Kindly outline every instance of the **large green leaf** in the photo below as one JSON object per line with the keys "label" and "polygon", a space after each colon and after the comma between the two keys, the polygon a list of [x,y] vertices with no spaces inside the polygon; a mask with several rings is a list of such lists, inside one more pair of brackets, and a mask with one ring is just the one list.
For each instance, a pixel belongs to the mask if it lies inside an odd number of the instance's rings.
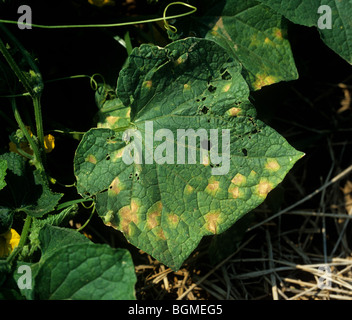
{"label": "large green leaf", "polygon": [[[177,27],[183,36],[189,34],[195,34],[199,37],[202,37],[213,40],[225,48],[228,54],[242,63],[243,67],[243,74],[249,85],[252,90],[258,90],[264,86],[270,85],[282,81],[294,80],[299,78],[291,50],[290,44],[287,38],[287,22],[280,14],[266,6],[259,3],[253,0],[228,0],[226,1],[218,1],[215,6],[209,6],[207,11],[199,17],[191,15],[188,19],[188,23],[182,19]],[[209,1],[205,1],[202,6],[206,6]]]}
{"label": "large green leaf", "polygon": [[[204,235],[219,234],[227,229],[246,213],[260,204],[265,198],[270,190],[278,184],[302,154],[291,147],[283,137],[255,117],[255,108],[248,102],[249,89],[241,74],[241,66],[227,54],[224,49],[213,41],[193,38],[173,42],[165,48],[148,45],[144,45],[133,50],[125,67],[121,72],[118,80],[117,95],[125,106],[131,107],[130,130],[127,134],[119,128],[102,128],[92,129],[85,134],[76,152],[74,164],[78,192],[84,196],[95,196],[98,213],[106,223],[122,231],[130,242],[172,268],[176,270],[194,249]],[[178,135],[182,129],[192,129],[203,135],[192,148],[191,136],[183,141]],[[129,149],[141,143],[142,149],[139,154],[142,160],[126,165]],[[216,161],[208,152],[218,151],[215,139],[210,136],[211,132],[219,134],[220,154],[224,161]],[[183,165],[180,150],[188,149]],[[194,165],[190,160],[193,151],[197,154]],[[222,147],[226,146],[227,132],[229,137],[228,149]],[[134,135],[134,140],[128,142],[128,138]],[[164,150],[171,142],[171,149]],[[151,148],[150,141],[156,137]]]}
{"label": "large green leaf", "polygon": [[319,14],[318,11],[319,7],[327,5],[331,8],[332,28],[330,29],[326,28],[322,29],[318,28],[321,37],[324,43],[352,65],[352,0],[309,0],[295,0],[291,1],[279,0],[258,0],[261,2],[269,6],[276,11],[280,13],[293,22],[299,24],[306,26],[318,26],[318,22],[321,17],[324,21],[324,17],[323,15],[327,13],[324,9]]}
{"label": "large green leaf", "polygon": [[77,231],[45,225],[40,232],[43,254],[38,264],[34,265],[35,269],[33,295],[33,299],[48,300],[60,300],[64,299],[85,300],[128,300],[135,299],[134,286],[136,281],[136,277],[132,260],[129,252],[124,249],[115,249],[105,245],[91,243],[88,239],[77,233]]}

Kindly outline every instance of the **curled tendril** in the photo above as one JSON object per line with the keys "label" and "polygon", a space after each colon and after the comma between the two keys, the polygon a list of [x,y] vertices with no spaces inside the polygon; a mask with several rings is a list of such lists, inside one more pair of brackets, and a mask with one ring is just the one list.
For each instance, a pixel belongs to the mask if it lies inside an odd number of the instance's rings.
{"label": "curled tendril", "polygon": [[172,2],[166,6],[163,13],[163,17],[164,25],[165,29],[173,33],[175,33],[177,32],[177,28],[175,26],[171,25],[168,23],[166,13],[170,6],[175,5],[182,5],[191,8],[192,10],[191,12],[184,14],[182,14],[178,17],[182,17],[182,16],[194,13],[197,9],[197,8],[189,4],[182,2]]}
{"label": "curled tendril", "polygon": [[89,217],[85,223],[79,228],[78,227],[77,232],[79,232],[85,228],[88,224],[90,221],[92,217],[95,212],[96,208],[95,201],[93,201],[91,205],[87,207],[88,206],[85,206],[83,202],[81,203],[84,208],[87,209],[93,208]]}
{"label": "curled tendril", "polygon": [[106,82],[105,84],[105,80],[104,78],[101,74],[97,73],[95,74],[93,74],[90,78],[90,85],[91,87],[95,92],[98,88],[98,84],[96,80],[94,78],[97,76],[99,76],[102,80],[105,87]]}

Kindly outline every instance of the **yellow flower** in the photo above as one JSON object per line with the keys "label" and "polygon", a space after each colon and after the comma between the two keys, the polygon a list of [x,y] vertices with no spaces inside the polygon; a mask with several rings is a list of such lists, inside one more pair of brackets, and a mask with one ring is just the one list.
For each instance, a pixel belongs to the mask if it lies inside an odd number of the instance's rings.
{"label": "yellow flower", "polygon": [[113,0],[88,0],[89,3],[98,7],[102,7],[106,5],[110,5],[114,6],[115,5],[115,1]]}
{"label": "yellow flower", "polygon": [[[44,148],[46,153],[49,153],[54,149],[55,145],[55,137],[50,134],[49,134],[45,136],[44,137]],[[31,155],[33,154],[33,152],[30,147],[28,143],[29,142],[20,142],[20,149]],[[10,143],[9,141],[9,150],[12,152],[19,153],[17,147],[15,143],[11,141]],[[26,126],[27,130],[32,138],[33,134],[29,126]]]}
{"label": "yellow flower", "polygon": [[54,136],[51,135],[51,134],[44,136],[44,142],[45,152],[48,153],[52,151],[54,149],[55,145],[55,140]]}
{"label": "yellow flower", "polygon": [[9,255],[14,249],[16,247],[17,247],[20,240],[20,235],[13,229],[12,229],[7,232],[2,234],[0,234],[0,257],[5,257]]}

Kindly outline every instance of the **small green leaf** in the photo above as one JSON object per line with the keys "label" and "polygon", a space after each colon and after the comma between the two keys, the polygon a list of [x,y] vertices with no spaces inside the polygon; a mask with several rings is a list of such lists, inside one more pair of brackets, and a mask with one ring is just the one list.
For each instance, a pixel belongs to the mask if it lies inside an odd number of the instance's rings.
{"label": "small green leaf", "polygon": [[[54,193],[51,191],[45,179],[38,170],[33,171],[23,157],[15,153],[10,152],[0,155],[0,159],[3,159],[7,161],[8,168],[6,178],[5,180],[8,186],[0,191],[0,201],[3,206],[8,208],[15,212],[18,211],[22,211],[33,217],[41,217],[45,214],[53,211],[63,194]],[[16,189],[16,193],[12,191]]]}
{"label": "small green leaf", "polygon": [[0,190],[4,188],[6,185],[5,177],[6,175],[7,165],[7,161],[5,160],[0,160]]}
{"label": "small green leaf", "polygon": [[[35,275],[34,299],[47,300],[49,299],[54,300],[71,299],[78,300],[130,300],[135,299],[134,286],[136,281],[136,277],[132,260],[128,251],[124,249],[113,249],[107,245],[95,244],[88,241],[82,241],[76,231],[46,226],[41,232],[42,246],[46,248],[39,262]],[[52,236],[49,247],[44,243]],[[67,237],[66,242],[62,237]]]}
{"label": "small green leaf", "polygon": [[[295,23],[310,27],[315,25],[317,28],[324,43],[352,65],[352,24],[351,20],[352,14],[352,1],[350,0],[339,1],[333,0],[309,0],[311,1],[301,0],[288,1],[282,0],[258,0],[284,16],[288,19]],[[319,14],[318,9],[322,6],[330,6],[331,12],[331,29],[328,25],[324,26],[326,22],[324,15],[329,15],[329,13],[322,7],[323,10]],[[323,28],[319,27],[319,19],[323,18]]]}
{"label": "small green leaf", "polygon": [[6,232],[11,228],[13,220],[13,211],[9,210],[8,208],[0,207],[0,234],[2,234]]}
{"label": "small green leaf", "polygon": [[[241,65],[231,58],[222,47],[213,41],[193,38],[177,41],[163,48],[145,44],[133,50],[125,67],[121,70],[118,82],[117,93],[123,104],[131,107],[130,134],[136,133],[133,144],[141,143],[140,160],[127,164],[122,157],[131,145],[123,132],[106,128],[92,129],[85,134],[76,152],[74,164],[78,192],[83,196],[95,196],[97,212],[106,224],[121,230],[131,243],[172,268],[177,270],[204,236],[223,232],[245,214],[263,202],[269,191],[278,185],[302,154],[291,147],[283,137],[259,120],[255,119],[256,111],[248,100],[249,89],[241,74]],[[206,160],[210,147],[207,133],[216,131],[221,142],[225,131],[229,134],[229,151],[221,149],[220,154],[229,156],[228,171],[218,172],[224,168]],[[196,146],[187,150],[187,162],[178,161],[178,149],[191,147],[190,140],[177,139],[180,130],[201,129],[206,136],[196,140]],[[160,164],[159,160],[163,158],[163,148],[168,141],[173,143],[169,156],[173,161]],[[189,156],[194,150],[197,154],[195,163],[190,163]],[[168,137],[155,138],[156,133],[168,131]]]}

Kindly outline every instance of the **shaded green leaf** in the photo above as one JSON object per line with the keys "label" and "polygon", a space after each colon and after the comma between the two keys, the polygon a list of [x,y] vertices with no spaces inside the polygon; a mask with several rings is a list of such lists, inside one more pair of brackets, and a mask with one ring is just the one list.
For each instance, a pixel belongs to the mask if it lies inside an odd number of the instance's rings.
{"label": "shaded green leaf", "polygon": [[264,86],[270,85],[282,81],[294,80],[299,78],[291,50],[290,44],[287,38],[287,24],[285,19],[280,14],[266,6],[259,3],[253,0],[229,0],[216,2],[216,5],[209,6],[207,11],[201,17],[191,16],[188,19],[189,23],[184,23],[183,19],[177,26],[182,36],[191,35],[195,34],[199,37],[203,37],[215,41],[223,47],[231,57],[236,58],[243,66],[243,74],[249,85],[252,90],[258,90]]}
{"label": "shaded green leaf", "polygon": [[41,217],[45,214],[53,211],[63,194],[54,193],[51,191],[45,179],[38,170],[33,171],[23,157],[15,153],[10,152],[0,155],[0,159],[3,159],[7,161],[8,168],[6,178],[7,187],[0,191],[0,203],[14,212],[18,211],[22,211],[33,217]]}
{"label": "shaded green leaf", "polygon": [[[261,2],[269,6],[276,11],[283,15],[288,19],[295,23],[310,27],[315,25],[317,28],[324,43],[352,65],[352,1],[350,0],[341,1],[329,0],[313,0],[309,1],[301,0],[288,1],[280,0],[258,0]],[[318,14],[318,10],[322,5],[331,7],[331,29],[328,28],[320,29],[318,22],[321,17],[324,23],[326,23],[324,15],[328,12],[323,10]]]}
{"label": "shaded green leaf", "polygon": [[7,161],[5,160],[0,160],[0,190],[4,188],[6,185],[5,177],[6,175],[7,165]]}
{"label": "shaded green leaf", "polygon": [[[35,276],[34,299],[51,300],[71,299],[80,300],[128,300],[135,299],[134,286],[136,281],[136,277],[132,260],[128,251],[124,249],[113,249],[107,245],[95,244],[88,241],[82,241],[76,237],[79,236],[76,231],[47,226],[42,229],[40,237],[43,241],[42,245],[46,247],[37,268]],[[49,237],[53,237],[49,248],[46,243]],[[67,238],[65,242],[62,237]],[[61,241],[60,246],[58,241]]]}

